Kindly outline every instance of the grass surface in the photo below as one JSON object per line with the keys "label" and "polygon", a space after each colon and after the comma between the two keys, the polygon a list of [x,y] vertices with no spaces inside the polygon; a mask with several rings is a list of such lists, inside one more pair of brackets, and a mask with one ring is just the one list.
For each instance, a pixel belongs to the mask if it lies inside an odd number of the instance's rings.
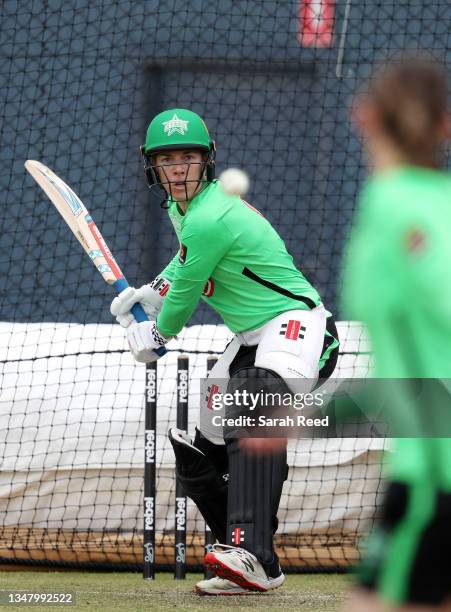
{"label": "grass surface", "polygon": [[189,574],[185,581],[175,581],[171,574],[158,574],[155,581],[144,581],[140,574],[132,573],[56,572],[33,571],[5,571],[0,574],[0,590],[26,590],[32,592],[75,592],[76,605],[48,605],[44,606],[0,605],[0,610],[28,609],[36,611],[63,610],[70,612],[89,609],[101,611],[116,610],[149,612],[172,609],[183,610],[251,610],[252,608],[269,612],[275,610],[296,610],[312,612],[321,611],[334,612],[342,609],[345,593],[350,580],[346,576],[330,574],[320,575],[289,575],[281,588],[270,593],[245,596],[209,597],[200,597],[193,592],[194,583],[202,578],[199,574]]}

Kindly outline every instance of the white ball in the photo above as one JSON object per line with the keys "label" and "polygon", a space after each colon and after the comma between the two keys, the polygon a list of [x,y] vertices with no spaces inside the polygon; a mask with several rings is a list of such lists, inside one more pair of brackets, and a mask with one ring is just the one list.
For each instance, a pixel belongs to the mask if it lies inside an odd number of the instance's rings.
{"label": "white ball", "polygon": [[229,168],[222,172],[219,177],[223,190],[229,195],[244,195],[249,189],[250,182],[247,174],[242,170],[235,168]]}

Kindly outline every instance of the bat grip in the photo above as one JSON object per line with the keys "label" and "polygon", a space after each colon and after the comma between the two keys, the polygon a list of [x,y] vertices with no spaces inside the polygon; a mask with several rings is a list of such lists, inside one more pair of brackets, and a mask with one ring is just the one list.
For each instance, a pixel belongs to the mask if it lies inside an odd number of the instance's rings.
{"label": "bat grip", "polygon": [[[140,303],[135,303],[131,309],[132,314],[138,323],[149,320],[143,308]],[[129,284],[126,279],[123,277],[114,282],[114,287],[118,293],[119,293],[125,289],[129,286]],[[161,357],[167,353],[166,347],[162,347],[153,350],[157,355]]]}

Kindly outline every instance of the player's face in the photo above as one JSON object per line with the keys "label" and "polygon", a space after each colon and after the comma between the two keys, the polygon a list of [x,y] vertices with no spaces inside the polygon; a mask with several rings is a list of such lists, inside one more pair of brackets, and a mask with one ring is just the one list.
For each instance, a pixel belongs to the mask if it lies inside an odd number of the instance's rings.
{"label": "player's face", "polygon": [[157,154],[155,160],[155,168],[158,173],[159,178],[164,188],[173,199],[179,202],[189,201],[200,190],[202,183],[198,182],[201,177],[203,164],[204,160],[201,152],[197,150],[174,150]]}
{"label": "player's face", "polygon": [[378,108],[372,101],[365,97],[361,97],[355,101],[351,110],[353,121],[362,139],[367,156],[367,162],[370,168],[374,170],[381,166],[386,164],[388,159],[392,163],[398,163],[402,161],[402,155],[396,144],[387,132]]}
{"label": "player's face", "polygon": [[359,133],[363,138],[365,140],[370,140],[376,136],[381,130],[380,122],[377,110],[372,102],[368,98],[361,96],[354,101],[351,110],[351,115],[354,123]]}

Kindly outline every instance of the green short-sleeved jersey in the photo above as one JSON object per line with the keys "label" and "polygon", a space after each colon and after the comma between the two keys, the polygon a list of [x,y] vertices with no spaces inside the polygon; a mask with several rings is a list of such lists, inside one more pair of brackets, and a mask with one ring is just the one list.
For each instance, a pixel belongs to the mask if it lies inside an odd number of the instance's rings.
{"label": "green short-sleeved jersey", "polygon": [[[346,251],[343,276],[343,309],[346,317],[363,321],[367,325],[375,358],[375,374],[381,378],[451,378],[451,178],[447,173],[421,168],[407,166],[382,173],[369,180],[362,193],[358,212]],[[432,478],[441,487],[451,491],[451,439],[398,439],[390,470],[392,479],[407,481]]]}
{"label": "green short-sleeved jersey", "polygon": [[240,332],[254,329],[262,325],[278,314],[293,309],[309,309],[320,304],[320,296],[296,267],[283,241],[268,221],[257,211],[238,197],[225,194],[218,180],[214,181],[190,202],[186,214],[182,214],[176,202],[170,202],[169,214],[180,243],[180,251],[161,274],[173,282],[157,319],[157,327],[163,335],[169,337],[177,334],[188,321],[201,297],[216,310],[231,331]]}

